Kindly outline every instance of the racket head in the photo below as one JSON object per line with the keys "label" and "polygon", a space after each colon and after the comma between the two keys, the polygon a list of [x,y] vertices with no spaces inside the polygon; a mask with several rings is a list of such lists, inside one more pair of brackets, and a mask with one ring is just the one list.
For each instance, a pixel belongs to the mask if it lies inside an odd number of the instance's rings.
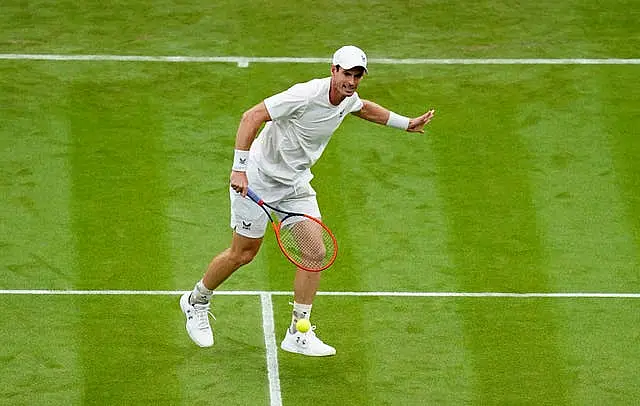
{"label": "racket head", "polygon": [[338,251],[338,245],[335,237],[329,228],[317,218],[304,214],[290,214],[281,221],[273,224],[279,247],[287,259],[301,269],[312,272],[320,272],[330,267],[335,261]]}

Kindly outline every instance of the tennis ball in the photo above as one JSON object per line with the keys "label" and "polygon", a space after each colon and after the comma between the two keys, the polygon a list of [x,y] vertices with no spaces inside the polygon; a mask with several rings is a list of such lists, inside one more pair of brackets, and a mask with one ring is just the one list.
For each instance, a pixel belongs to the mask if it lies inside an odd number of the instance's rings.
{"label": "tennis ball", "polygon": [[311,326],[310,321],[307,319],[299,319],[296,324],[296,328],[298,332],[304,333],[310,330]]}

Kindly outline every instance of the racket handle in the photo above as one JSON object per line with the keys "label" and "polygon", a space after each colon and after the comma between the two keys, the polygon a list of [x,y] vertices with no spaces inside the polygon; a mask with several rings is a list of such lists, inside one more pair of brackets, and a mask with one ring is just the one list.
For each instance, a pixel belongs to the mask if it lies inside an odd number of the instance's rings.
{"label": "racket handle", "polygon": [[261,205],[263,201],[262,200],[258,195],[249,188],[247,190],[247,196],[252,200],[258,204]]}

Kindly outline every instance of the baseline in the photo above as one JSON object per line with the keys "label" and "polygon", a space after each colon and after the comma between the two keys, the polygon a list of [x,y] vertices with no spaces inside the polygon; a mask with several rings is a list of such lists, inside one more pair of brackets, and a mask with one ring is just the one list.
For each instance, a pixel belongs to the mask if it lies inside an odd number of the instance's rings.
{"label": "baseline", "polygon": [[[309,64],[330,63],[331,59],[327,58],[305,57],[261,57],[239,56],[162,56],[140,55],[121,55],[97,54],[93,55],[71,54],[0,54],[0,60],[35,60],[58,61],[107,61],[130,62],[158,62],[181,63],[235,63],[239,67],[247,68],[250,63],[282,63],[286,64],[299,63]],[[368,61],[375,64],[408,65],[640,65],[640,59],[636,58],[443,58],[439,59],[421,58],[372,58]]]}

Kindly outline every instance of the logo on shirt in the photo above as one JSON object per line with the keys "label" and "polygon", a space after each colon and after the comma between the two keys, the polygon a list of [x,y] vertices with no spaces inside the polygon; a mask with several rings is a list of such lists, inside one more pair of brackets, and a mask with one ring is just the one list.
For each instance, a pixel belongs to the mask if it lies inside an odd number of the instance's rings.
{"label": "logo on shirt", "polygon": [[341,118],[342,118],[345,112],[345,110],[341,110],[343,111],[340,111],[339,116]]}

